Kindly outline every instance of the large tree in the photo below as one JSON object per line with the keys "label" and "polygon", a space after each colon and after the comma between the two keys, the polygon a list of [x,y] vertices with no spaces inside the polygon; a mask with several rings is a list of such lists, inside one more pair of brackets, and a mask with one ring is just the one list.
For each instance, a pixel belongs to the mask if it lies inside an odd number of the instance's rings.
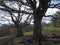
{"label": "large tree", "polygon": [[[3,16],[4,19],[6,19],[5,17],[7,16],[7,22],[9,17],[11,17],[11,18],[15,26],[16,26],[17,29],[17,33],[16,36],[22,36],[24,34],[22,33],[22,28],[23,28],[30,24],[31,21],[33,18],[32,18],[33,16],[30,13],[29,14],[26,14],[27,12],[24,12],[26,9],[25,9],[26,7],[22,5],[20,2],[5,1],[3,0],[0,2],[1,5],[0,5],[1,7],[0,8],[2,10],[4,11],[7,12],[7,13],[4,13],[5,14],[5,16]],[[25,20],[23,20],[23,16],[26,15],[26,19]],[[18,6],[18,9],[14,7],[15,6],[17,5]],[[21,10],[22,7],[24,11]],[[24,21],[23,24],[22,21]],[[7,14],[7,13],[9,13]],[[8,16],[10,16],[8,17]],[[8,5],[9,4],[9,5]],[[16,4],[16,5],[15,5]],[[22,12],[21,11],[22,11]],[[23,12],[24,12],[24,13]],[[2,17],[1,17],[2,18]]]}
{"label": "large tree", "polygon": [[[43,17],[43,15],[44,17],[47,10],[49,7],[53,8],[56,7],[56,8],[60,6],[56,6],[59,4],[54,4],[56,5],[52,4],[52,6],[49,4],[51,4],[51,0],[4,0],[6,1],[10,1],[15,2],[13,1],[20,2],[17,4],[21,4],[23,7],[24,5],[26,10],[20,10],[18,8],[18,10],[7,6],[3,3],[0,5],[6,7],[2,9],[1,7],[0,9],[3,10],[14,13],[19,13],[20,14],[21,13],[28,14],[32,15],[30,14],[34,15],[34,36],[33,36],[36,42],[38,42],[38,45],[41,45],[42,38],[42,34],[41,29],[42,31],[41,26],[41,21]],[[19,23],[17,22],[14,24],[19,26]],[[13,18],[11,19],[15,22],[13,19]],[[10,14],[11,14],[11,13],[10,12]],[[11,16],[12,18],[12,15]],[[19,16],[18,15],[18,17],[19,17]],[[18,28],[18,27],[17,26],[17,28]]]}

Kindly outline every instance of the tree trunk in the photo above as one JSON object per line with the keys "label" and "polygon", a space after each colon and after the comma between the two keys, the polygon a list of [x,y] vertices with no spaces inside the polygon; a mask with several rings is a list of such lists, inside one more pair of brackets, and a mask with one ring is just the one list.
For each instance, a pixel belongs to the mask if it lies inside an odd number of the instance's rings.
{"label": "tree trunk", "polygon": [[15,26],[16,26],[17,32],[16,36],[18,37],[23,36],[22,30],[22,26],[19,25],[19,23],[16,23]]}
{"label": "tree trunk", "polygon": [[35,40],[38,44],[39,45],[43,45],[41,43],[42,39],[41,41],[42,37],[42,35],[41,28],[42,30],[41,26],[41,22],[42,18],[39,18],[39,13],[38,15],[35,11],[34,18],[34,36]]}
{"label": "tree trunk", "polygon": [[21,27],[17,27],[17,35],[18,37],[23,36],[22,29]]}

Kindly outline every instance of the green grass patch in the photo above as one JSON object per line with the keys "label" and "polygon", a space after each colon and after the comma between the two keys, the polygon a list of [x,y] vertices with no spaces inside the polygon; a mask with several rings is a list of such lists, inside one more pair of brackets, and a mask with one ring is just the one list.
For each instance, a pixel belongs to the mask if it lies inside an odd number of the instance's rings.
{"label": "green grass patch", "polygon": [[48,34],[56,33],[58,36],[60,33],[60,28],[58,27],[44,27],[42,31],[43,35],[45,34],[50,35]]}
{"label": "green grass patch", "polygon": [[0,39],[4,39],[7,38],[8,39],[12,37],[14,35],[8,35],[10,36],[6,36],[0,37]]}
{"label": "green grass patch", "polygon": [[0,45],[2,45],[7,42],[11,39],[13,35],[8,35],[10,36],[6,36],[0,37]]}
{"label": "green grass patch", "polygon": [[[50,26],[42,28],[42,33],[49,33],[53,32],[60,33],[60,28],[59,27],[55,27]],[[26,36],[33,35],[33,31],[28,31],[30,32],[24,32],[23,34]]]}
{"label": "green grass patch", "polygon": [[58,27],[45,27],[44,26],[43,31],[50,31],[55,30],[56,31],[60,31],[60,28]]}
{"label": "green grass patch", "polygon": [[24,32],[23,34],[26,36],[33,35],[33,31],[29,31],[31,32]]}

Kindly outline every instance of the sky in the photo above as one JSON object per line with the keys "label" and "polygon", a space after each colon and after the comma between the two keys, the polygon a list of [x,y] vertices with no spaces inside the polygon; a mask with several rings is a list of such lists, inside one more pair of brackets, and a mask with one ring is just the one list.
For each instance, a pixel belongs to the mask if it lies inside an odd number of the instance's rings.
{"label": "sky", "polygon": [[[48,15],[54,15],[56,12],[57,11],[59,10],[56,8],[49,8],[46,13],[45,15],[47,16]],[[42,22],[50,23],[52,18],[53,17],[47,17],[43,18]]]}
{"label": "sky", "polygon": [[[52,15],[56,13],[57,10],[58,12],[58,9],[54,8],[53,9],[49,8],[46,13],[46,15]],[[51,19],[51,17],[46,17],[44,18],[43,18],[42,22],[44,22],[49,23]],[[24,15],[23,18],[22,22],[24,22],[25,18],[26,20],[27,15]],[[3,23],[8,24],[8,21],[3,22],[3,21],[0,21],[0,23],[5,24]],[[4,13],[6,12],[1,12],[0,10],[0,15],[3,16],[4,16]],[[11,20],[10,16],[9,18],[7,18],[6,16],[4,17],[8,19]],[[32,19],[31,24],[33,24],[33,20]],[[15,15],[17,15],[16,13]],[[8,14],[7,13],[7,15],[8,15]],[[1,20],[1,17],[0,19]],[[5,20],[5,19],[4,18],[4,20]],[[12,21],[10,21],[10,22],[11,22]]]}
{"label": "sky", "polygon": [[[58,9],[56,8],[48,8],[47,13],[46,11],[46,15],[52,15],[56,13],[57,10],[58,12]],[[43,18],[42,22],[44,22],[49,23],[51,19],[51,17],[45,17],[47,18]],[[59,1],[55,2],[57,1],[52,1],[52,5],[54,3],[55,4],[60,3]],[[2,22],[1,20],[0,23],[4,24],[4,23],[8,24],[8,21]],[[15,7],[14,5],[15,9],[18,9],[18,6],[15,4],[14,3]],[[26,16],[23,16],[23,20],[22,21],[23,23],[24,21],[23,21],[24,19],[25,20]],[[0,10],[0,15],[3,15],[4,13],[3,11],[2,14]],[[34,21],[32,20],[31,24],[34,24],[32,22]],[[6,5],[11,5],[9,3]],[[13,6],[12,4],[11,6]],[[10,19],[9,17],[8,19]],[[23,8],[22,9],[23,11]],[[7,17],[6,16],[6,18],[7,18]],[[11,21],[10,20],[10,22],[11,22]]]}
{"label": "sky", "polygon": [[[60,10],[56,8],[48,8],[48,9],[45,15],[53,15],[57,12],[56,11]],[[50,22],[51,18],[52,17],[47,17],[43,19],[42,22],[50,23],[51,21]],[[55,4],[60,3],[60,0],[54,0],[56,1],[51,1],[51,4]]]}

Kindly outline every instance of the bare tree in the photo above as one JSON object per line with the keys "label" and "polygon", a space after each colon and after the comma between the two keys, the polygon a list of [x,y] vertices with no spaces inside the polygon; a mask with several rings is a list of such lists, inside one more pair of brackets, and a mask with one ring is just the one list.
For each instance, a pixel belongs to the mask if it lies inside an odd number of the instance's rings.
{"label": "bare tree", "polygon": [[[41,26],[41,21],[43,17],[43,15],[44,17],[47,10],[49,7],[52,8],[57,6],[57,4],[54,5],[53,3],[54,6],[51,5],[51,0],[26,0],[26,2],[21,1],[21,2],[23,5],[31,7],[33,11],[34,19],[34,37],[35,39],[38,43],[38,45],[42,45],[41,42],[43,39],[42,38],[42,34],[41,29],[42,31]],[[38,5],[37,7],[37,3],[39,3]]]}
{"label": "bare tree", "polygon": [[[15,23],[15,25],[18,25],[18,26],[16,26],[17,27],[17,29],[21,26],[19,26],[19,18],[21,18],[19,17],[20,16],[20,13],[32,15],[31,14],[34,15],[34,36],[33,36],[35,39],[36,42],[38,42],[38,45],[41,45],[41,41],[42,41],[42,32],[41,32],[42,29],[41,29],[41,21],[44,15],[45,16],[45,13],[46,13],[47,9],[50,7],[50,8],[53,8],[56,7],[56,8],[60,6],[58,6],[59,4],[51,4],[51,0],[8,0],[14,2],[14,1],[19,2],[18,4],[21,4],[22,6],[25,6],[25,8],[26,10],[20,10],[20,8],[19,9],[14,9],[9,7],[10,7],[4,4],[4,3],[1,4],[1,6],[5,7],[5,8],[0,8],[1,10],[8,11],[11,15],[13,22]],[[18,18],[17,18],[17,21],[13,19],[12,15],[13,16],[12,13],[18,13]],[[11,13],[11,12],[13,12]],[[7,1],[7,0],[6,0]],[[19,33],[19,32],[18,33]]]}
{"label": "bare tree", "polygon": [[[7,16],[10,15],[10,16],[13,22],[13,21],[17,29],[17,35],[16,36],[22,36],[24,34],[22,33],[22,28],[26,27],[28,25],[30,24],[31,21],[32,20],[33,16],[29,13],[28,12],[25,12],[26,9],[25,10],[26,6],[24,6],[20,2],[11,2],[10,4],[9,1],[4,1],[2,0],[0,3],[1,4],[1,6],[3,6],[1,7],[0,10],[2,10],[8,12],[9,14]],[[27,15],[26,19],[24,20],[24,22],[22,23],[23,17],[24,15]],[[14,8],[15,5],[13,4],[16,3],[16,5],[18,6],[18,9]],[[24,9],[24,11],[22,11],[21,7],[22,8],[22,5]],[[5,4],[8,3],[9,5]],[[11,5],[14,5],[14,6],[11,6]],[[2,8],[2,7],[4,7]],[[27,8],[28,9],[28,8]],[[22,12],[21,12],[22,11]],[[27,14],[26,13],[27,13]],[[3,17],[4,18],[4,17]],[[8,18],[8,17],[7,18]]]}

